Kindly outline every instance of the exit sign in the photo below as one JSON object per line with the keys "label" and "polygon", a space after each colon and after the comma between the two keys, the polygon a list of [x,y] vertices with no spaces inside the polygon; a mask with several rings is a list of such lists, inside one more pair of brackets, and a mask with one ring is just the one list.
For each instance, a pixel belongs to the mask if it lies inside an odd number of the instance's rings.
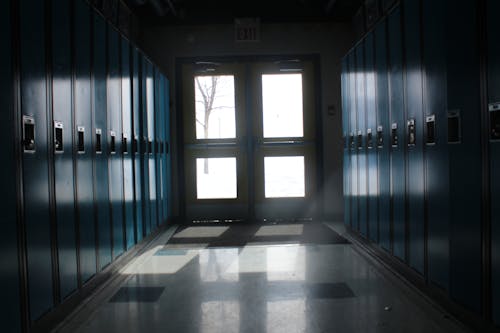
{"label": "exit sign", "polygon": [[238,42],[251,42],[260,41],[260,18],[240,18],[235,20],[235,40]]}

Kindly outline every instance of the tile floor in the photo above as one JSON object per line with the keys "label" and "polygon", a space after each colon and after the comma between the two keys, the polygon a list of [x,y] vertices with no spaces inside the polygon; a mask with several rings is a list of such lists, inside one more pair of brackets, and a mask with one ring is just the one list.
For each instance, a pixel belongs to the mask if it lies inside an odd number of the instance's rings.
{"label": "tile floor", "polygon": [[[467,332],[464,328],[401,284],[387,279],[347,242],[320,244],[293,242],[265,244],[265,236],[299,233],[304,229],[299,225],[259,227],[257,233],[261,241],[235,247],[208,247],[207,239],[222,236],[227,230],[225,226],[197,227],[186,228],[171,237],[173,230],[168,231],[153,241],[147,250],[121,271],[121,283],[114,283],[103,289],[71,316],[55,331],[60,332],[180,332],[184,333],[239,332],[285,333],[300,332],[405,332]],[[177,240],[187,238],[190,243]]]}

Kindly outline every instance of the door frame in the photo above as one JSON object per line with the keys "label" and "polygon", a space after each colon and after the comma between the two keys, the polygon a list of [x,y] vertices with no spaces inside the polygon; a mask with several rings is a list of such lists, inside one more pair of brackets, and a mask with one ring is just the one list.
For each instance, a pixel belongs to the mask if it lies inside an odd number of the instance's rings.
{"label": "door frame", "polygon": [[[314,142],[316,166],[314,172],[316,180],[314,186],[315,192],[311,201],[316,205],[315,213],[312,219],[317,220],[322,219],[324,215],[323,188],[323,135],[322,93],[322,84],[319,54],[287,54],[279,55],[251,55],[217,56],[179,57],[175,60],[175,90],[176,105],[175,109],[176,141],[176,157],[177,172],[172,176],[176,178],[178,198],[179,223],[191,223],[186,221],[187,192],[185,183],[186,171],[186,156],[184,150],[186,144],[184,124],[185,120],[183,96],[183,66],[199,62],[224,63],[240,63],[245,64],[282,61],[291,59],[311,62],[313,67],[313,81],[316,88],[313,98],[315,133]],[[248,222],[256,222],[255,215],[255,195],[248,197]],[[247,112],[246,126],[247,130],[253,130],[255,118],[251,112]],[[253,137],[247,135],[245,144],[249,147],[253,147]],[[255,185],[252,179],[248,179],[248,185],[254,188],[249,191],[255,194]],[[256,154],[248,149],[248,160],[254,160]],[[254,177],[255,170],[252,166],[247,171],[250,178]],[[251,102],[247,98],[244,106],[248,109],[252,108]],[[246,95],[251,87],[251,82],[246,82]],[[250,80],[249,70],[247,66],[246,78]],[[249,167],[254,163],[248,163]]]}

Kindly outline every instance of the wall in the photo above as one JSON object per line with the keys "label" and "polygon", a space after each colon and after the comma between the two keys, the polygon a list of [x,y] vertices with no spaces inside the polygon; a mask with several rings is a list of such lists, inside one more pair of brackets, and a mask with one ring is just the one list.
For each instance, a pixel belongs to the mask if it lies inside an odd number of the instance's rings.
{"label": "wall", "polygon": [[[156,63],[166,72],[168,76],[175,79],[171,82],[171,96],[175,96],[176,79],[175,75],[175,59],[180,57],[256,55],[319,54],[321,59],[321,110],[323,122],[323,133],[324,185],[323,189],[325,213],[326,218],[341,221],[343,214],[342,173],[342,150],[338,143],[341,142],[340,75],[340,58],[351,44],[352,34],[350,24],[316,23],[290,24],[261,24],[261,42],[235,43],[234,38],[234,26],[230,24],[191,26],[155,27],[144,27],[142,37],[142,46]],[[176,108],[176,101],[172,98],[173,124],[176,124],[175,114],[182,111]],[[334,115],[327,115],[327,108],[331,104],[335,109]],[[171,137],[176,138],[175,127]],[[174,175],[177,164],[174,161]],[[175,182],[176,177],[174,176],[174,188],[177,188]],[[172,148],[176,150],[175,141]],[[177,202],[173,208],[178,209]]]}

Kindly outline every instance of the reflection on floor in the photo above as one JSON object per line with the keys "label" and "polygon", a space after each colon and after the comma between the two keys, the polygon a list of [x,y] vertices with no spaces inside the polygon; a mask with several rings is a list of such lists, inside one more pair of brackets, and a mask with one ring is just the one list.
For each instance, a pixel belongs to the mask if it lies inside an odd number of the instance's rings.
{"label": "reflection on floor", "polygon": [[305,224],[252,226],[192,226],[180,228],[172,238],[164,234],[153,242],[149,249],[121,272],[126,278],[122,284],[108,288],[67,321],[60,331],[66,332],[225,332],[406,332],[465,332],[462,327],[407,290],[390,282],[353,249],[352,245],[332,230],[319,222]]}

